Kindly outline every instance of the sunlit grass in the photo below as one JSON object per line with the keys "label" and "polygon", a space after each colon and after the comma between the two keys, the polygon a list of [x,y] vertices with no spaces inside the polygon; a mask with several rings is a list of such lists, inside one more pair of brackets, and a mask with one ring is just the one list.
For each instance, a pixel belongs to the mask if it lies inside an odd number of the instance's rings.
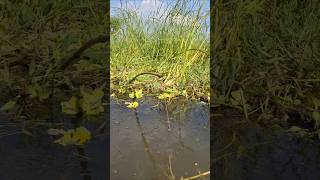
{"label": "sunlit grass", "polygon": [[[161,87],[163,91],[167,88],[175,88],[181,90],[186,90],[196,96],[207,96],[209,91],[209,73],[210,69],[209,64],[209,33],[204,31],[206,31],[207,25],[205,21],[209,14],[203,11],[201,1],[179,1],[172,7],[168,7],[168,13],[163,15],[161,19],[161,14],[151,14],[147,17],[138,15],[137,12],[131,11],[124,9],[120,9],[115,17],[112,17],[112,24],[113,30],[111,36],[111,81],[116,81],[121,85],[126,86],[129,80],[137,74],[144,72],[156,72],[164,75],[164,78],[154,83],[146,83],[145,86],[148,86],[150,91],[158,92]],[[192,12],[183,9],[190,3],[199,3],[197,9]],[[150,76],[142,76],[137,79],[141,81],[150,80]],[[118,86],[114,86],[113,91],[117,91]],[[187,21],[183,21],[183,17],[187,17]]]}

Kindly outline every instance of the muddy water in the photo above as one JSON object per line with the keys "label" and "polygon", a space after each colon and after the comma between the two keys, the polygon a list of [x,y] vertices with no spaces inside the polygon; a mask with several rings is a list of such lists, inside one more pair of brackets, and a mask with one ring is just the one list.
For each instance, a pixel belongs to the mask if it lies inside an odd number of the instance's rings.
{"label": "muddy water", "polygon": [[163,180],[173,176],[177,179],[181,177],[189,177],[209,170],[210,162],[210,146],[209,109],[208,105],[203,104],[180,101],[169,104],[160,103],[157,107],[157,101],[150,99],[144,99],[140,104],[136,112],[126,107],[123,102],[119,103],[113,100],[111,103],[111,120],[110,124],[111,148],[110,156],[111,176],[111,180],[125,180],[129,179],[144,180]]}

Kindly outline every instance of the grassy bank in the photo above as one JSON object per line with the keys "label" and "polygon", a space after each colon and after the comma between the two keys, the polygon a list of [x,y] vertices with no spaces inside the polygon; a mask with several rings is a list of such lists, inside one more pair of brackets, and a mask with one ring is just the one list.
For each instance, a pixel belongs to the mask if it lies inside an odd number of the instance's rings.
{"label": "grassy bank", "polygon": [[[189,98],[202,98],[207,99],[209,95],[209,73],[210,69],[209,62],[209,34],[204,31],[207,27],[205,20],[209,16],[209,12],[204,12],[203,8],[200,1],[171,1],[176,3],[166,7],[167,11],[161,13],[161,8],[146,16],[142,16],[135,11],[123,8],[118,10],[111,20],[112,31],[111,32],[111,63],[110,67],[111,79],[111,91],[119,96],[130,92],[130,88],[143,88],[146,94],[156,94],[167,91],[179,94],[184,91]],[[139,73],[144,73],[149,71],[153,74],[145,74],[135,78]],[[191,8],[192,5],[198,4],[197,8]]]}
{"label": "grassy bank", "polygon": [[291,126],[297,126],[301,128],[307,128],[313,132],[318,131],[320,123],[320,114],[319,109],[320,103],[320,54],[319,50],[320,34],[320,6],[318,2],[313,0],[297,1],[265,1],[258,0],[254,1],[233,1],[228,2],[216,1],[213,13],[213,32],[211,36],[213,42],[212,46],[213,66],[212,76],[214,81],[213,102],[217,105],[228,105],[241,110],[246,118],[255,121],[265,124],[269,124],[274,122]]}
{"label": "grassy bank", "polygon": [[[107,5],[105,1],[76,0],[52,1],[32,0],[34,1],[0,1],[0,8],[0,107],[1,113],[6,112],[16,123],[31,123],[30,127],[23,127],[22,132],[28,132],[28,136],[37,130],[38,120],[44,120],[44,124],[49,126],[64,121],[60,118],[64,114],[74,115],[83,114],[100,114],[103,110],[101,102],[107,86],[107,66],[106,35],[109,18],[107,12]],[[99,91],[92,92],[88,89],[98,89],[103,89],[103,92]]]}

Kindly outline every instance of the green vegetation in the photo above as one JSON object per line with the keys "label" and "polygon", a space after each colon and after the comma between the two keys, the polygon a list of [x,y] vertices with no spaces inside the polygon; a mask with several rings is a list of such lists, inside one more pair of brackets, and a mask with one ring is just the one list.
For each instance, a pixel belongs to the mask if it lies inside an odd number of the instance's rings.
{"label": "green vegetation", "polygon": [[252,1],[215,1],[213,11],[212,35],[212,51],[213,61],[211,74],[214,82],[212,98],[214,106],[232,106],[242,111],[247,119],[267,125],[276,123],[292,127],[306,128],[317,135],[320,125],[320,113],[319,109],[320,103],[320,36],[320,5],[318,1],[310,0],[297,1],[293,0],[280,1],[276,0],[267,1],[261,0]]}
{"label": "green vegetation", "polygon": [[106,1],[76,0],[53,0],[11,1],[0,1],[0,88],[2,111],[8,112],[16,123],[32,124],[32,126],[23,126],[22,132],[32,135],[39,120],[44,121],[44,126],[64,129],[61,117],[62,112],[74,117],[75,132],[70,133],[64,132],[64,139],[74,134],[73,138],[79,138],[72,143],[65,141],[58,141],[62,144],[82,144],[90,137],[83,126],[86,120],[104,111],[103,104],[104,93],[107,87],[108,62],[106,49],[108,24],[109,18]]}
{"label": "green vegetation", "polygon": [[[141,16],[133,10],[123,9],[118,10],[116,15],[111,18],[111,63],[110,67],[111,81],[111,91],[118,96],[129,94],[133,88],[142,88],[147,95],[170,91],[174,91],[180,94],[185,90],[185,94],[188,94],[190,98],[199,98],[208,99],[210,79],[209,74],[210,69],[209,62],[209,33],[204,32],[206,31],[206,20],[210,13],[203,10],[204,1],[172,1],[176,4],[171,4],[164,15],[159,10],[146,16]],[[198,8],[190,12],[192,3],[194,5],[198,4]]]}

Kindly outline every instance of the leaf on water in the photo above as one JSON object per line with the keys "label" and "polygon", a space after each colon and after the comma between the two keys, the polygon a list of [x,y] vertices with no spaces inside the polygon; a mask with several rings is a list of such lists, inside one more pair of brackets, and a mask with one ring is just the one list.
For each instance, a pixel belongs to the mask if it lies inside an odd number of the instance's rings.
{"label": "leaf on water", "polygon": [[12,101],[9,101],[5,104],[2,106],[0,110],[3,111],[8,111],[12,110],[15,106],[16,105],[16,101],[10,100]]}
{"label": "leaf on water", "polygon": [[78,101],[76,97],[74,96],[72,96],[69,101],[65,102],[63,102],[61,103],[62,109],[62,110],[64,113],[74,115],[78,113],[79,111],[78,105],[77,101]]}
{"label": "leaf on water", "polygon": [[91,135],[90,131],[89,131],[84,127],[80,127],[76,129],[73,135],[73,138],[76,143],[74,144],[78,145],[82,145],[84,144],[91,139]]}
{"label": "leaf on water", "polygon": [[55,133],[59,132],[59,133],[61,132],[63,136],[55,141],[53,142],[58,143],[64,146],[69,145],[83,145],[91,139],[91,133],[86,128],[81,126],[81,127],[75,129],[71,129],[67,131],[61,130],[53,130],[51,131]]}

